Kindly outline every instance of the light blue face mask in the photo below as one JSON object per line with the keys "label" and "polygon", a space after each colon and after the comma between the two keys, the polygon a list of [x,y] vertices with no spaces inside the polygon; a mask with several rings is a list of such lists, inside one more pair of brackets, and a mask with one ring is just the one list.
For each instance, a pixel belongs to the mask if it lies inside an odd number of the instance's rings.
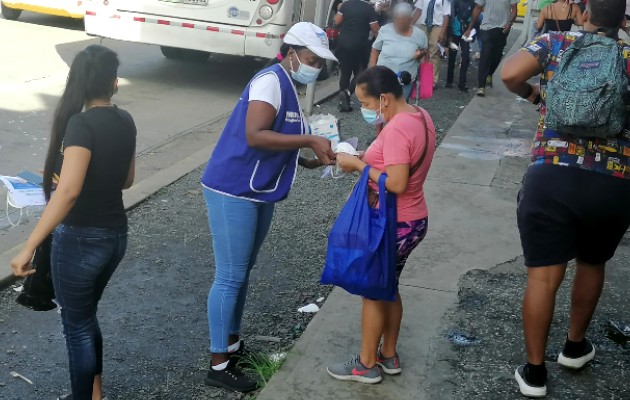
{"label": "light blue face mask", "polygon": [[379,110],[373,110],[362,107],[361,112],[364,119],[368,124],[373,125],[377,125],[385,123],[384,115],[381,113],[382,107],[381,101],[379,98]]}
{"label": "light blue face mask", "polygon": [[292,78],[298,82],[303,84],[307,84],[314,83],[317,79],[321,71],[321,68],[316,68],[306,64],[302,63],[296,53],[295,55],[296,59],[298,60],[299,66],[298,71],[291,71]]}

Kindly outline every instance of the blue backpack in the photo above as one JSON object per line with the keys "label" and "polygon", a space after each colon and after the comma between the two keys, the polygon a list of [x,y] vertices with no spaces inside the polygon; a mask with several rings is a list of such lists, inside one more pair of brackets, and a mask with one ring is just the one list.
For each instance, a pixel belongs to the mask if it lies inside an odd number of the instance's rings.
{"label": "blue backpack", "polygon": [[614,137],[624,130],[626,118],[626,109],[623,96],[628,92],[628,77],[626,71],[626,64],[620,47],[614,39],[596,34],[585,33],[566,49],[553,76],[547,84],[546,97],[546,114],[545,121],[546,127],[561,133],[579,137],[590,137],[607,138]]}

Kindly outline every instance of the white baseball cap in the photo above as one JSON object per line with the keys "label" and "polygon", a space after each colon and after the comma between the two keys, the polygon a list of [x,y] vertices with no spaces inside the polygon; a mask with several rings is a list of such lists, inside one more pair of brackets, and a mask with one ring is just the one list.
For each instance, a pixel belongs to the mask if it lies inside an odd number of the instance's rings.
{"label": "white baseball cap", "polygon": [[289,45],[302,46],[306,47],[318,56],[324,59],[336,61],[338,60],[330,50],[328,38],[325,32],[317,26],[308,22],[299,22],[291,27],[285,36],[284,43]]}

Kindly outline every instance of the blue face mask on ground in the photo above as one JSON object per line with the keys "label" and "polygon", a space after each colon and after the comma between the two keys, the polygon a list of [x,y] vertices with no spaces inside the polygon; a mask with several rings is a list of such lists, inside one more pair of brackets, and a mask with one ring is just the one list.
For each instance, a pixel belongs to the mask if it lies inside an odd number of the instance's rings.
{"label": "blue face mask on ground", "polygon": [[364,119],[368,124],[373,125],[377,125],[385,123],[384,115],[381,113],[382,107],[381,100],[379,100],[379,110],[373,110],[362,107],[361,112]]}
{"label": "blue face mask on ground", "polygon": [[316,68],[306,64],[302,63],[296,53],[295,56],[299,63],[299,67],[297,71],[291,71],[292,78],[298,82],[303,84],[307,84],[314,83],[317,79],[321,71],[321,68]]}

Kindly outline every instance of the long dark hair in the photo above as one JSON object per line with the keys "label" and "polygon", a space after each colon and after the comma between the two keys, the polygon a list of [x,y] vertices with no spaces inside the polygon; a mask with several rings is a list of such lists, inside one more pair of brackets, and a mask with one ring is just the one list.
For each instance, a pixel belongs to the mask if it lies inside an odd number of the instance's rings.
{"label": "long dark hair", "polygon": [[104,46],[92,45],[77,54],[70,68],[65,89],[56,109],[53,122],[51,136],[44,169],[43,188],[48,201],[52,193],[53,176],[61,154],[63,140],[68,123],[72,116],[81,112],[87,101],[97,99],[109,99],[114,93],[114,83],[117,77],[119,62],[117,54]]}

